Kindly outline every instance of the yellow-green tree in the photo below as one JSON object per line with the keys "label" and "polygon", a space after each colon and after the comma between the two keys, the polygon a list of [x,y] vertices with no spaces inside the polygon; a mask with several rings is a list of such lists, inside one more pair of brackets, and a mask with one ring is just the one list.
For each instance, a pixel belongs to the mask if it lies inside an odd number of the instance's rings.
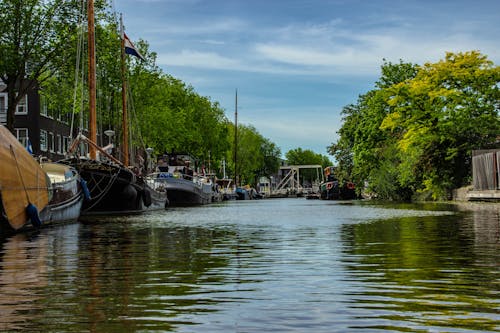
{"label": "yellow-green tree", "polygon": [[344,121],[339,133],[340,139],[329,147],[329,152],[336,157],[342,170],[349,172],[356,182],[368,181],[371,190],[383,198],[406,199],[419,192],[425,192],[435,199],[448,197],[451,190],[471,182],[471,150],[499,147],[500,121],[499,117],[500,101],[500,68],[476,51],[461,53],[447,53],[444,60],[419,66],[401,62],[397,64],[385,63],[382,67],[382,78],[376,83],[377,88],[361,96],[357,103],[344,108]]}
{"label": "yellow-green tree", "polygon": [[390,132],[397,137],[397,148],[401,161],[398,170],[400,175],[399,180],[402,184],[419,183],[418,190],[431,192],[435,199],[446,197],[449,190],[462,186],[470,182],[471,166],[471,150],[492,147],[498,144],[497,139],[500,132],[499,110],[500,106],[500,93],[498,85],[500,81],[500,68],[476,51],[461,53],[448,53],[445,59],[434,64],[428,63],[420,67],[415,78],[397,84],[387,89],[389,93],[387,102],[394,110],[384,118],[381,128]]}

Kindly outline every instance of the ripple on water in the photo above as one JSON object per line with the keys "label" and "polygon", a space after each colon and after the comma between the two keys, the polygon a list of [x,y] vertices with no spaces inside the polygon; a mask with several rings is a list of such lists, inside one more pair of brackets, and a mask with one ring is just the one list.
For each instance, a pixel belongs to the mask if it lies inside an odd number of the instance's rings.
{"label": "ripple on water", "polygon": [[0,308],[3,315],[0,321],[0,330],[51,331],[79,332],[83,331],[240,332],[327,332],[390,331],[439,332],[495,331],[499,329],[500,251],[498,239],[500,219],[497,210],[461,210],[449,205],[391,205],[362,202],[332,202],[297,199],[218,203],[202,207],[178,208],[138,215],[109,218],[83,225],[77,224],[46,229],[34,236],[18,235],[4,241],[0,254]]}

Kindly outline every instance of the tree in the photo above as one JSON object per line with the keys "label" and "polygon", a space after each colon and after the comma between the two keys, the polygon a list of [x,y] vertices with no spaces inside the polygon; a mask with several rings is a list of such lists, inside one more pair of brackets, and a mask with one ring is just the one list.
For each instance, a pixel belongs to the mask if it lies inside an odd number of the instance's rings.
{"label": "tree", "polygon": [[414,78],[395,85],[387,89],[392,93],[387,102],[393,107],[393,112],[387,115],[382,125],[382,129],[398,134],[398,151],[402,158],[400,183],[418,183],[418,190],[432,193],[433,198],[446,198],[451,189],[470,183],[471,171],[471,150],[489,148],[498,145],[498,133],[500,133],[500,90],[498,85],[500,81],[500,67],[496,66],[483,55],[476,51],[461,53],[447,53],[445,59],[434,64],[428,63],[421,67]]}
{"label": "tree", "polygon": [[314,152],[308,149],[304,150],[300,147],[295,149],[289,150],[285,155],[288,165],[322,165],[322,167],[326,167],[332,164],[326,157],[326,161],[323,155]]}
{"label": "tree", "polygon": [[[234,147],[234,124],[229,122],[227,124],[228,141],[230,148],[226,153],[227,171],[235,175],[237,174],[241,184],[245,184],[256,185],[259,176],[269,176],[275,173],[279,167],[281,151],[275,144],[268,139],[263,137],[252,125],[238,124],[238,147]],[[235,172],[234,155],[234,148],[238,149],[236,166],[237,170]]]}
{"label": "tree", "polygon": [[[325,156],[316,153],[308,149],[304,150],[301,148],[297,148],[288,151],[285,155],[288,165],[320,165],[322,169],[332,165],[332,162]],[[303,182],[306,180],[312,182],[317,179],[317,170],[309,169],[305,169],[300,171],[300,176]]]}
{"label": "tree", "polygon": [[3,0],[0,4],[0,51],[0,78],[7,86],[8,97],[7,122],[7,128],[13,132],[14,126],[14,115],[17,104],[28,92],[49,77],[63,60],[76,25],[75,2],[63,0],[44,1],[38,0]]}
{"label": "tree", "polygon": [[263,164],[261,170],[259,170],[259,175],[269,177],[277,172],[279,168],[280,164],[281,157],[281,152],[280,148],[276,146],[277,145],[269,140],[270,139],[263,138],[261,145],[261,153],[263,157]]}
{"label": "tree", "polygon": [[448,53],[444,60],[419,66],[405,63],[393,64],[385,62],[382,67],[382,76],[376,84],[376,88],[359,97],[358,102],[343,109],[343,123],[339,133],[339,140],[328,147],[330,153],[337,158],[341,173],[350,174],[354,182],[361,183],[367,181],[370,189],[380,197],[390,199],[408,199],[416,193],[425,192],[431,194],[434,199],[446,198],[451,189],[470,183],[471,166],[471,150],[498,146],[500,95],[500,69],[478,52],[473,51],[462,53]]}

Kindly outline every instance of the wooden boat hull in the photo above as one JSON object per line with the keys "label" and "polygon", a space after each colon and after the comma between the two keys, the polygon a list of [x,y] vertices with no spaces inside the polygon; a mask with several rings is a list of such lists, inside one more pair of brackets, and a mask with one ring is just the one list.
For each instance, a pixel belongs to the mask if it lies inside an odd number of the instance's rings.
{"label": "wooden boat hull", "polygon": [[50,182],[38,163],[17,140],[4,126],[0,125],[0,219],[6,229],[18,230],[25,226],[30,220],[26,209],[29,203],[33,204],[39,211],[43,210],[48,204],[49,200],[49,186]]}

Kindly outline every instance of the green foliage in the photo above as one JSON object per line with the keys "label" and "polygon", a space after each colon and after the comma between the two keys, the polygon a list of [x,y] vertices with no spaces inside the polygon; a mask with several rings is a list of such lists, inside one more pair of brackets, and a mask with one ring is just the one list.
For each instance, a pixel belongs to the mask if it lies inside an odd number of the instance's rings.
{"label": "green foliage", "polygon": [[288,151],[285,155],[288,165],[321,165],[324,169],[328,166],[332,165],[332,162],[325,156],[316,153],[308,149],[304,150],[301,148],[297,148]]}
{"label": "green foliage", "polygon": [[[163,72],[156,64],[156,54],[150,51],[147,41],[141,40],[135,43],[146,60],[142,62],[133,57],[127,57],[128,105],[132,147],[153,148],[154,154],[176,151],[190,154],[215,170],[220,169],[223,160],[232,161],[234,129],[226,117],[224,111],[218,103],[196,93],[193,87]],[[78,13],[79,2],[57,0],[44,2],[8,0],[0,4],[0,17],[14,25],[1,25],[0,44],[0,74],[5,82],[16,82],[14,78],[28,74],[41,82],[41,96],[46,102],[50,114],[70,114],[74,112],[85,115],[87,110],[87,91],[85,87],[86,75],[86,46],[83,47],[80,63],[84,68],[77,70],[79,79],[75,79],[75,64],[77,60],[77,45],[81,37],[76,28],[80,17]],[[96,25],[97,85],[97,109],[100,138],[104,130],[113,129],[117,134],[116,140],[120,143],[122,115],[122,81],[120,63],[120,39],[117,29],[116,17],[108,11],[109,7],[107,1],[97,1],[95,5]],[[278,169],[281,152],[275,144],[263,137],[252,126],[241,126],[239,133],[239,157],[238,171],[244,181],[253,184],[259,175],[270,175]],[[28,51],[19,50],[11,51],[15,37],[28,39],[37,27],[31,26],[25,17],[30,17],[35,22],[42,23],[43,36],[48,33],[48,44],[30,44],[34,51],[42,51],[64,40],[57,48],[58,56],[46,61],[48,53],[40,52],[40,58],[32,51],[29,59],[15,58]],[[26,27],[21,31],[7,31],[16,24],[16,18]],[[42,22],[42,15],[53,11],[54,22]],[[25,62],[30,64],[30,72],[23,73]],[[228,171],[234,173],[234,164],[228,163]],[[55,13],[67,13],[67,17],[58,18]],[[7,66],[16,63],[14,70]],[[55,7],[63,4],[60,9]],[[31,11],[31,16],[26,14]]]}
{"label": "green foliage", "polygon": [[276,173],[279,167],[281,151],[276,145],[269,140],[263,137],[253,126],[238,124],[238,139],[236,171],[234,161],[234,124],[227,122],[227,133],[230,133],[229,138],[230,150],[227,151],[226,157],[226,161],[229,161],[227,170],[234,175],[237,174],[239,179],[239,183],[253,185],[257,183],[259,176],[269,176]]}
{"label": "green foliage", "polygon": [[499,110],[500,104],[500,68],[476,51],[462,53],[447,53],[445,59],[434,64],[429,63],[419,66],[401,63],[397,64],[385,63],[382,67],[382,78],[376,83],[377,88],[360,97],[357,104],[349,106],[343,109],[344,123],[339,131],[340,139],[329,147],[329,152],[339,161],[339,169],[354,178],[356,182],[367,181],[370,187],[380,198],[405,199],[416,193],[423,192],[431,193],[434,199],[446,198],[451,190],[471,182],[471,150],[496,147],[500,130]]}
{"label": "green foliage", "polygon": [[59,65],[64,62],[65,51],[71,42],[70,36],[74,33],[77,6],[75,2],[62,0],[45,1],[35,0],[24,1],[18,0],[1,0],[0,5],[0,78],[7,86],[9,103],[7,113],[7,127],[12,131],[14,127],[14,111],[20,99],[31,89],[35,88],[37,83],[41,83],[50,76]]}
{"label": "green foliage", "polygon": [[304,150],[301,148],[297,148],[288,151],[285,155],[288,165],[320,165],[322,170],[311,169],[304,169],[300,171],[300,175],[303,182],[305,181],[312,182],[316,180],[321,174],[323,169],[333,164],[328,157],[314,152],[308,149]]}

